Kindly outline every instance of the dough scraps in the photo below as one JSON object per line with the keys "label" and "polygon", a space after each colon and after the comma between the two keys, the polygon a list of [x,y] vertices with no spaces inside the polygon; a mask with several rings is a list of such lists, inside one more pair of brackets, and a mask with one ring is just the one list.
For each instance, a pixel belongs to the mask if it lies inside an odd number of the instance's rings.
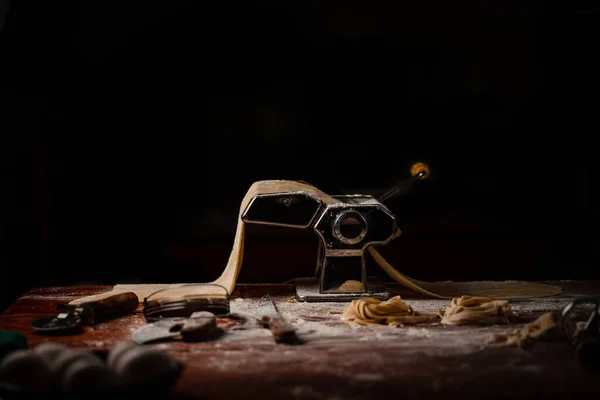
{"label": "dough scraps", "polygon": [[365,290],[362,282],[355,280],[348,280],[343,283],[343,284],[339,286],[337,290],[339,291],[350,292],[362,292]]}
{"label": "dough scraps", "polygon": [[[535,320],[525,325],[520,329],[516,329],[506,332],[493,334],[486,340],[486,344],[498,347],[514,347],[523,348],[532,344],[536,341],[548,341],[564,339],[566,336],[561,330],[559,325],[560,315],[560,311],[551,311],[541,315]],[[565,324],[567,332],[572,332],[572,338],[575,337],[585,328],[586,321],[565,320]]]}

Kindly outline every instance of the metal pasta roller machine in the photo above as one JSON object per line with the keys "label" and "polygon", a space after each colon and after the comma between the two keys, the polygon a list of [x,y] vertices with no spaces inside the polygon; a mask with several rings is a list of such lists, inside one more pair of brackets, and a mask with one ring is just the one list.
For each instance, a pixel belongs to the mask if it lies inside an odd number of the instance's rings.
{"label": "metal pasta roller machine", "polygon": [[[411,168],[411,177],[397,184],[378,198],[368,195],[357,194],[351,195],[328,196],[318,191],[302,190],[264,194],[259,194],[253,197],[242,214],[242,220],[246,223],[264,224],[308,229],[312,228],[319,239],[316,273],[314,277],[295,279],[297,301],[317,302],[330,301],[348,301],[364,297],[372,297],[384,300],[390,297],[381,281],[374,277],[367,276],[364,253],[369,246],[378,245],[387,245],[399,232],[394,215],[382,202],[402,192],[415,182],[426,178],[429,174],[429,167],[423,163],[416,163]],[[325,201],[323,196],[332,197],[337,201]]]}

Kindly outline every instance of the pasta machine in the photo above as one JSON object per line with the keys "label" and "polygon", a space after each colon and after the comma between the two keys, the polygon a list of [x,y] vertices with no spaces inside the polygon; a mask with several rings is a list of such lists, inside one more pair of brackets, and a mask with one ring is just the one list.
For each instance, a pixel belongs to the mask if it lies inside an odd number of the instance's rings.
{"label": "pasta machine", "polygon": [[[318,196],[319,191],[297,190],[286,192],[259,194],[254,196],[240,216],[245,223],[272,225],[306,229],[313,229],[319,240],[315,277],[295,279],[297,301],[317,302],[330,301],[348,301],[363,297],[372,297],[384,300],[390,297],[380,279],[366,275],[365,252],[368,247],[387,245],[399,232],[395,216],[383,202],[408,188],[413,182],[426,178],[429,174],[428,165],[416,162],[411,168],[411,177],[397,184],[382,195],[377,197],[360,194],[329,196]],[[336,201],[324,201],[326,197]]]}

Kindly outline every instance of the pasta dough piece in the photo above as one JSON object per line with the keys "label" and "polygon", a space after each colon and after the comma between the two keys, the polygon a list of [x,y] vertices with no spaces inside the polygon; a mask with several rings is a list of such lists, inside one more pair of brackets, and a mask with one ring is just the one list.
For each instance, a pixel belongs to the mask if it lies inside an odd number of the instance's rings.
{"label": "pasta dough piece", "polygon": [[[412,290],[436,298],[451,298],[466,295],[500,298],[529,298],[555,295],[562,292],[561,288],[555,286],[528,282],[425,282],[413,279],[401,273],[385,260],[375,248],[369,247],[369,252],[381,268],[395,281]],[[241,202],[233,245],[228,261],[222,273],[216,280],[209,282],[223,286],[232,295],[242,265],[244,250],[245,224],[240,217],[250,202],[256,195],[289,192],[301,192],[310,194],[325,204],[336,204],[342,202],[312,186],[297,181],[279,180],[266,180],[253,183]],[[116,284],[110,293],[125,292],[134,292],[141,301],[150,294],[158,290],[176,286],[178,284],[158,284]],[[77,305],[83,302],[92,301],[107,295],[107,293],[85,297],[71,301],[69,305]],[[183,296],[198,289],[184,287],[169,292],[169,296]],[[401,233],[397,229],[394,238]]]}
{"label": "pasta dough piece", "polygon": [[[341,202],[310,185],[295,181],[279,180],[266,180],[253,183],[242,200],[239,211],[236,232],[232,249],[226,266],[220,276],[215,280],[209,283],[216,284],[224,287],[231,296],[234,289],[242,265],[244,249],[245,224],[241,217],[251,200],[258,194],[265,194],[296,191],[310,194],[321,200],[325,204],[335,204]],[[142,302],[145,297],[161,289],[172,288],[182,284],[117,284],[112,289],[111,294],[118,292],[134,292]],[[168,296],[183,296],[197,292],[197,288],[183,287],[168,291]],[[75,305],[105,297],[106,293],[93,295],[71,301],[69,305]],[[216,295],[221,295],[221,290],[215,292]],[[155,299],[159,299],[160,293]],[[206,287],[209,292],[210,287]]]}
{"label": "pasta dough piece", "polygon": [[439,320],[439,314],[430,312],[420,313],[415,311],[412,306],[408,305],[402,301],[400,296],[396,296],[384,301],[373,298],[363,298],[351,301],[351,303],[342,315],[342,320],[350,322],[354,322],[363,325],[387,325],[391,326],[410,325],[426,321],[432,321]]}
{"label": "pasta dough piece", "polygon": [[513,316],[509,303],[505,300],[494,300],[490,298],[466,296],[452,299],[450,306],[445,311],[442,318],[441,323],[445,325],[487,325],[509,323],[509,317]]}
{"label": "pasta dough piece", "polygon": [[422,281],[408,277],[397,270],[373,247],[369,247],[368,251],[377,263],[393,280],[407,288],[430,297],[445,299],[450,299],[466,295],[477,297],[488,297],[498,299],[521,299],[553,296],[563,292],[562,288],[552,285],[522,281],[482,281],[460,282],[430,282]]}

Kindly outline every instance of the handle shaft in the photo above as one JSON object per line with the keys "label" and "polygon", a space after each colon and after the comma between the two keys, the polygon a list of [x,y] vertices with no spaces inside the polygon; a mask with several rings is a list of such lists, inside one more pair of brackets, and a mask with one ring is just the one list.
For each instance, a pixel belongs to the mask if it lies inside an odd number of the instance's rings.
{"label": "handle shaft", "polygon": [[417,181],[425,179],[429,176],[430,172],[429,168],[426,163],[419,162],[412,165],[410,169],[411,177],[396,184],[386,192],[379,196],[378,199],[382,203],[397,195],[407,191]]}
{"label": "handle shaft", "polygon": [[269,317],[263,317],[263,322],[267,325],[271,332],[274,338],[277,343],[294,344],[300,343],[296,334],[296,330],[293,325],[284,320],[281,316],[271,316]]}
{"label": "handle shaft", "polygon": [[127,314],[133,313],[138,308],[139,300],[136,294],[132,292],[122,292],[124,293],[108,294],[105,297],[97,298],[91,301],[78,303],[78,306],[93,309],[93,321],[89,321],[92,323],[97,323],[104,320]]}

